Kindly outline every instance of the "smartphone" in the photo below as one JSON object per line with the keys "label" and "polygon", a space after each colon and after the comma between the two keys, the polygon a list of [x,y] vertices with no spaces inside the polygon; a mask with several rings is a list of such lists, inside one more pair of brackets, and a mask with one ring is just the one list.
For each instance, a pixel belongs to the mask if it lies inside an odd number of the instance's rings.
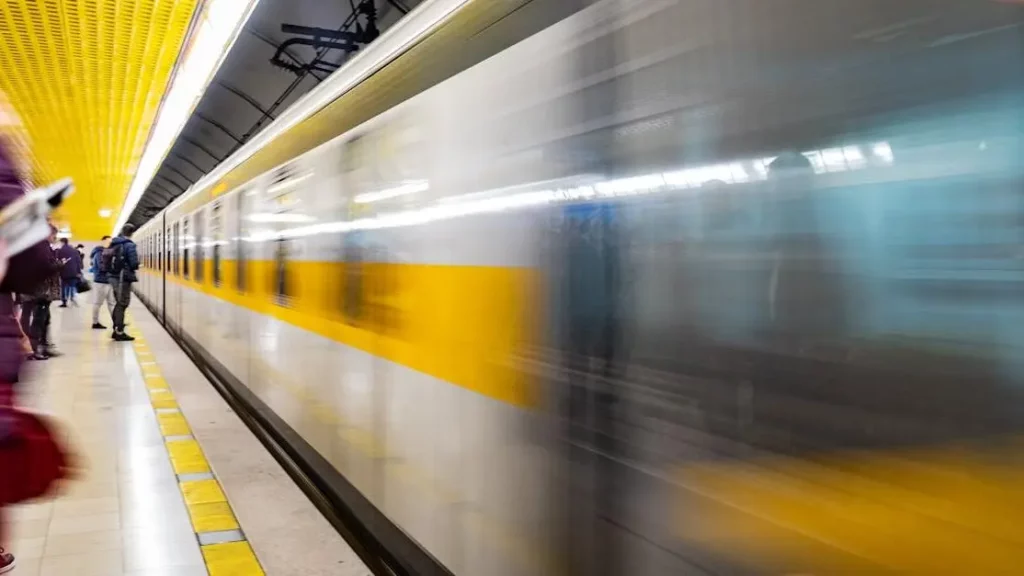
{"label": "smartphone", "polygon": [[56,208],[74,191],[73,181],[68,177],[47,186],[33,190],[9,205],[0,212],[0,238],[6,241],[9,256],[13,256],[30,247],[48,238],[51,232],[48,216]]}

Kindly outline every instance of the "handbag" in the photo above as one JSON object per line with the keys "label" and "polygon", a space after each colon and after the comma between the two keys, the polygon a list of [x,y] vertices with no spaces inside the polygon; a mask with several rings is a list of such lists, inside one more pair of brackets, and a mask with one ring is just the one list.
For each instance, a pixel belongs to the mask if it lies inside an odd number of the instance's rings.
{"label": "handbag", "polygon": [[85,293],[91,290],[91,283],[83,277],[79,277],[76,282],[76,289],[78,293]]}
{"label": "handbag", "polygon": [[0,443],[0,492],[0,507],[23,502],[47,495],[58,481],[70,477],[69,455],[58,442],[51,424],[41,416],[13,408],[7,408],[5,416],[12,418],[8,423],[11,427],[8,434]]}

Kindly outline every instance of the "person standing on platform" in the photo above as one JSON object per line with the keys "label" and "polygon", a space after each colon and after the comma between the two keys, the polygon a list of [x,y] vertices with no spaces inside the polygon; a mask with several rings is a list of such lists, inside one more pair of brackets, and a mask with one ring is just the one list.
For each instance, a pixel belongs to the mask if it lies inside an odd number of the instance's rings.
{"label": "person standing on platform", "polygon": [[76,287],[82,271],[82,263],[81,258],[77,250],[70,245],[67,238],[60,238],[59,245],[57,251],[58,258],[62,261],[62,266],[60,274],[61,286],[61,292],[60,296],[62,303],[59,307],[66,308],[69,301],[76,305]]}
{"label": "person standing on platform", "polygon": [[113,319],[116,302],[110,283],[108,270],[104,269],[102,255],[104,250],[110,247],[111,241],[111,236],[103,236],[102,245],[94,248],[90,255],[92,273],[95,290],[95,296],[92,313],[93,321],[92,328],[99,330],[107,328],[99,320],[100,309],[105,301],[112,320]]}
{"label": "person standing on platform", "polygon": [[109,283],[113,292],[116,303],[112,314],[113,330],[112,338],[116,341],[131,341],[135,339],[126,333],[124,317],[131,298],[131,284],[137,281],[137,272],[139,268],[139,261],[136,246],[131,237],[135,230],[135,226],[129,223],[123,227],[121,235],[111,241],[109,247],[104,250],[102,260],[107,270]]}
{"label": "person standing on platform", "polygon": [[[22,307],[21,326],[29,338],[32,350],[31,358],[37,360],[45,360],[51,357],[60,355],[50,338],[49,329],[51,313],[50,307],[52,303],[61,297],[61,271],[66,262],[59,259],[57,251],[47,248],[46,252],[40,252],[40,261],[50,273],[36,285],[35,290],[26,295]],[[51,227],[51,242],[55,239],[57,231],[55,227]]]}

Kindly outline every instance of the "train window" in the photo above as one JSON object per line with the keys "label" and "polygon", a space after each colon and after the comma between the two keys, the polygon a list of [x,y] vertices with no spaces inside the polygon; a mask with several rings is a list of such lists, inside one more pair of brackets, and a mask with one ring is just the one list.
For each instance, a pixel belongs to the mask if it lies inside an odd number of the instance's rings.
{"label": "train window", "polygon": [[274,252],[274,264],[272,281],[277,303],[283,306],[288,305],[290,296],[288,271],[289,247],[288,241],[283,238],[278,238],[275,243]]}
{"label": "train window", "polygon": [[170,264],[171,272],[174,276],[178,276],[178,222],[174,222],[171,228],[171,245],[169,246],[171,253],[168,257],[168,264]]}
{"label": "train window", "polygon": [[172,243],[173,256],[172,260],[173,264],[173,272],[175,276],[180,276],[181,272],[180,256],[181,252],[181,226],[180,222],[175,222],[173,229],[173,245]]}
{"label": "train window", "polygon": [[[360,325],[363,319],[365,305],[364,298],[364,262],[366,254],[366,239],[364,233],[356,231],[342,235],[342,254],[343,260],[341,284],[341,307],[343,321],[354,326]],[[366,182],[371,168],[372,154],[366,136],[358,135],[347,141],[342,151],[343,187],[348,198],[346,218],[352,219],[365,215],[366,206],[354,203],[351,198],[366,190]]]}
{"label": "train window", "polygon": [[191,256],[190,243],[192,239],[190,235],[190,217],[186,216],[183,221],[183,243],[182,274],[185,279],[191,279],[190,270],[191,262],[190,258]]}
{"label": "train window", "polygon": [[221,286],[221,274],[222,224],[221,220],[222,216],[221,203],[218,202],[213,205],[211,210],[210,233],[212,244],[212,277],[213,285],[217,287]]}
{"label": "train window", "polygon": [[194,274],[197,282],[202,283],[205,279],[204,244],[206,240],[205,233],[205,208],[199,210],[194,214],[195,234],[195,247],[194,251],[195,257],[195,265]]}
{"label": "train window", "polygon": [[246,288],[246,249],[244,219],[247,191],[242,190],[236,195],[236,238],[235,243],[237,252],[236,257],[236,286],[239,292],[244,292]]}

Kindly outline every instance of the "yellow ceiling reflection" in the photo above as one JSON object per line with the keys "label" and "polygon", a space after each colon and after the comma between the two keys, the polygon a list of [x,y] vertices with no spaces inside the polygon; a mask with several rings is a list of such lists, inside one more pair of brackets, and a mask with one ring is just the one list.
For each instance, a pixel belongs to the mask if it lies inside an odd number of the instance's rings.
{"label": "yellow ceiling reflection", "polygon": [[108,234],[129,187],[199,0],[0,0],[0,86],[21,122],[28,152],[26,177],[39,186],[67,175],[74,179],[77,189],[56,218],[68,224],[75,239],[92,240]]}

